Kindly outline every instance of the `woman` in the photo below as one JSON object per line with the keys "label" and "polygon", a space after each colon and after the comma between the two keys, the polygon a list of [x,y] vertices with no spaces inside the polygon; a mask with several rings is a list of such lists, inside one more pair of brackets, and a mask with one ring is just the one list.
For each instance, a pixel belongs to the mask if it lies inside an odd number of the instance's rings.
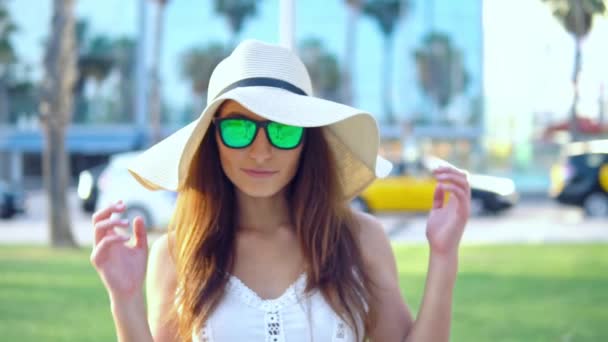
{"label": "woman", "polygon": [[[448,341],[450,328],[452,294],[457,272],[458,247],[469,212],[470,191],[465,174],[453,168],[443,167],[433,171],[439,183],[426,229],[431,251],[425,293],[420,311],[415,322],[400,292],[394,256],[384,230],[374,217],[350,210],[348,202],[377,177],[384,177],[390,170],[390,163],[377,156],[379,139],[377,126],[372,116],[360,110],[313,97],[307,69],[293,52],[278,46],[250,40],[241,43],[214,71],[210,81],[208,105],[198,119],[140,155],[129,169],[133,176],[148,189],[169,189],[180,191],[169,232],[154,243],[149,254],[143,219],[137,218],[131,223],[112,217],[126,209],[121,202],[93,214],[96,241],[90,258],[108,291],[119,341],[263,341],[359,341],[367,338],[376,341]],[[133,242],[113,229],[133,224]],[[447,192],[452,193],[446,205],[443,199]]]}

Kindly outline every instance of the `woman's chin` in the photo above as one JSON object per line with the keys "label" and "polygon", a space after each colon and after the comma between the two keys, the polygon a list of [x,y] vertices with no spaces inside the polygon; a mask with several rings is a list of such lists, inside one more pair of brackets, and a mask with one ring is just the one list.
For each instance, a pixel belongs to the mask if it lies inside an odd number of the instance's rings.
{"label": "woman's chin", "polygon": [[276,187],[266,186],[262,187],[258,186],[249,186],[245,187],[239,187],[239,191],[243,194],[248,197],[260,199],[270,198],[275,196],[281,191],[281,187]]}

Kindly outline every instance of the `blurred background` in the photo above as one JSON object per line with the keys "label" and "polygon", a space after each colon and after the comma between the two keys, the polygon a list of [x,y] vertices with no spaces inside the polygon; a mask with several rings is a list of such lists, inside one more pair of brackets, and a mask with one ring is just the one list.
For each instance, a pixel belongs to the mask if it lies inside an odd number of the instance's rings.
{"label": "blurred background", "polygon": [[[390,177],[376,181],[352,202],[353,207],[379,216],[396,251],[404,296],[416,311],[422,297],[426,268],[425,224],[435,185],[428,170],[434,156],[469,171],[472,188],[472,214],[463,239],[461,269],[455,295],[453,335],[455,341],[604,341],[608,339],[608,191],[608,5],[606,0],[137,0],[0,0],[0,332],[10,340],[91,341],[114,339],[107,297],[87,259],[93,237],[90,216],[96,209],[122,198],[127,204],[126,217],[144,216],[153,239],[164,232],[170,218],[177,193],[144,191],[127,173],[126,166],[133,156],[196,118],[205,106],[209,78],[214,67],[241,41],[250,38],[287,45],[299,54],[311,74],[315,95],[361,108],[375,115],[381,131],[381,153],[396,165]],[[95,321],[97,328],[80,329]]]}

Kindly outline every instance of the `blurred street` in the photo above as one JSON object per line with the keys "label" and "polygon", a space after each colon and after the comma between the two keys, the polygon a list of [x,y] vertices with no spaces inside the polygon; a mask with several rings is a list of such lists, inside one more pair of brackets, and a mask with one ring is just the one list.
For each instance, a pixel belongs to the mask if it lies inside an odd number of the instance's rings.
{"label": "blurred street", "polygon": [[[547,198],[523,198],[518,205],[511,210],[496,216],[491,215],[471,218],[465,231],[462,242],[466,244],[505,243],[532,243],[593,242],[608,241],[608,223],[607,219],[586,218],[582,210],[558,205]],[[391,240],[403,242],[426,242],[425,233],[426,215],[413,216],[393,216],[380,217]]]}
{"label": "blurred street", "polygon": [[[608,241],[608,221],[604,219],[590,219],[584,217],[582,210],[561,206],[548,199],[538,196],[529,198],[523,198],[515,208],[500,215],[491,215],[471,218],[463,238],[463,244],[492,243],[526,243],[593,242]],[[48,234],[46,223],[47,208],[43,192],[34,192],[29,194],[26,214],[7,220],[0,221],[0,244],[47,244]],[[426,243],[425,232],[426,215],[388,214],[379,216],[391,240],[409,243]],[[80,245],[88,245],[92,243],[93,236],[89,215],[80,210],[75,190],[71,190],[70,197],[71,215],[75,237]],[[153,232],[149,235],[152,241],[161,232]]]}

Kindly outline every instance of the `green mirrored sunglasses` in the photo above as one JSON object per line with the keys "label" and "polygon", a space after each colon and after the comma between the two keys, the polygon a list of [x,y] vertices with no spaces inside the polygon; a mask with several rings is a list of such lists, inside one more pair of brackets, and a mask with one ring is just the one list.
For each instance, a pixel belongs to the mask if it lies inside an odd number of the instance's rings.
{"label": "green mirrored sunglasses", "polygon": [[260,128],[264,129],[267,138],[271,145],[279,149],[287,150],[296,148],[301,144],[304,134],[304,128],[302,127],[287,125],[271,121],[258,121],[244,117],[234,116],[222,118],[214,118],[213,122],[219,130],[221,140],[225,146],[235,149],[241,149],[250,146],[253,142]]}

